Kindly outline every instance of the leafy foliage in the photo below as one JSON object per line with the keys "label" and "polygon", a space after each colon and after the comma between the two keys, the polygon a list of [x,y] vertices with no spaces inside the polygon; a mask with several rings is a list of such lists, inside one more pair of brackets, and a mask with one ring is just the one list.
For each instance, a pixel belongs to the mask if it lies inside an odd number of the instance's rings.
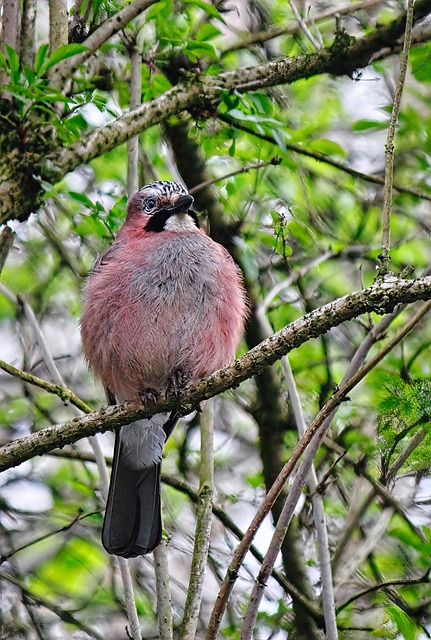
{"label": "leafy foliage", "polygon": [[[380,404],[378,418],[379,436],[379,444],[383,476],[385,476],[393,460],[408,444],[411,439],[420,428],[428,431],[431,419],[431,381],[427,379],[414,380],[410,379],[404,380],[398,376],[390,376],[384,384],[386,394]],[[405,471],[414,471],[427,470],[429,466],[431,440],[428,434],[422,445],[412,453],[403,469]]]}

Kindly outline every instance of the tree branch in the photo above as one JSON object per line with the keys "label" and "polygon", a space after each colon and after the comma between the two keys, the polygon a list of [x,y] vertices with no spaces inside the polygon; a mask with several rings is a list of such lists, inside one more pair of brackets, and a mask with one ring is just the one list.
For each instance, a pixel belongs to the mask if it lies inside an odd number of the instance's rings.
{"label": "tree branch", "polygon": [[388,272],[390,257],[389,253],[390,247],[390,225],[393,195],[394,163],[394,143],[396,128],[402,95],[407,71],[408,59],[411,42],[411,35],[413,20],[414,0],[408,0],[406,24],[403,49],[401,57],[399,74],[393,104],[385,149],[385,185],[384,192],[382,234],[382,249],[379,257],[381,261],[380,274],[383,275]]}
{"label": "tree branch", "polygon": [[168,540],[164,537],[160,544],[154,550],[154,566],[156,583],[157,613],[159,640],[173,640],[173,628],[172,611],[171,592],[170,577],[168,559]]}
{"label": "tree branch", "polygon": [[194,546],[189,585],[184,611],[184,615],[180,633],[180,640],[191,640],[195,638],[203,594],[203,585],[209,550],[210,542],[212,515],[212,505],[214,485],[214,422],[213,401],[209,399],[201,417],[201,444],[200,477],[199,497],[196,508],[197,518]]}
{"label": "tree branch", "polygon": [[[319,74],[326,73],[337,76],[342,75],[350,75],[357,69],[368,65],[375,54],[384,46],[390,52],[404,32],[406,18],[405,14],[388,24],[375,29],[372,33],[353,42],[347,35],[345,41],[335,41],[332,47],[309,55],[300,55],[293,58],[281,58],[263,65],[224,72],[216,76],[199,77],[180,83],[157,98],[127,113],[108,125],[101,127],[87,137],[83,142],[79,142],[66,149],[56,150],[50,159],[62,174],[123,143],[146,128],[162,122],[171,116],[185,110],[198,106],[214,107],[220,100],[223,91],[250,91],[281,84],[287,84]],[[431,0],[419,0],[415,7],[414,18],[415,22],[426,16],[431,8]]]}
{"label": "tree branch", "polygon": [[89,415],[73,419],[62,424],[46,428],[38,432],[11,442],[0,449],[0,471],[17,465],[33,457],[78,440],[83,437],[106,431],[164,411],[179,410],[185,414],[195,409],[200,402],[238,385],[244,380],[262,372],[285,354],[312,338],[318,337],[332,328],[365,312],[374,312],[382,315],[393,310],[398,303],[431,299],[431,275],[413,280],[404,280],[393,276],[375,283],[366,289],[351,293],[323,306],[295,321],[258,345],[236,361],[195,384],[188,387],[177,396],[173,395],[141,404],[129,403],[104,408]]}

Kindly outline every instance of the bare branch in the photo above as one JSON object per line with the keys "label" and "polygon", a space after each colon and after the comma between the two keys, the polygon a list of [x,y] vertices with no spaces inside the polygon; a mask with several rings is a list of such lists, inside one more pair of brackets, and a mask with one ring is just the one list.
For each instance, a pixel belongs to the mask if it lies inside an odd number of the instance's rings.
{"label": "bare branch", "polygon": [[142,635],[140,627],[138,615],[135,603],[133,583],[127,558],[117,557],[118,561],[123,585],[127,615],[128,620],[130,624],[130,632],[132,640],[142,640]]}
{"label": "bare branch", "polygon": [[[322,600],[327,640],[337,640],[338,636],[335,609],[334,591],[331,567],[328,535],[322,495],[318,490],[318,479],[313,462],[308,475],[307,481],[312,497],[313,516],[316,533],[322,588]],[[300,438],[305,432],[307,427],[293,373],[288,357],[284,356],[281,362],[287,385],[289,395],[298,431]]]}
{"label": "bare branch", "polygon": [[382,250],[379,257],[381,262],[380,275],[385,275],[388,271],[390,257],[389,253],[390,245],[390,226],[393,192],[394,164],[394,141],[400,106],[406,75],[408,62],[408,58],[411,44],[411,34],[413,22],[413,18],[414,0],[408,0],[405,32],[403,48],[400,61],[400,69],[394,99],[385,148],[385,183],[383,209]]}
{"label": "bare branch", "polygon": [[69,389],[60,385],[57,385],[28,373],[16,368],[2,360],[0,360],[0,369],[13,376],[33,385],[43,389],[48,392],[56,395],[64,402],[69,402],[85,413],[91,413],[91,408],[78,397]]}
{"label": "bare branch", "polygon": [[170,578],[168,562],[168,541],[164,538],[154,551],[154,564],[156,583],[157,605],[157,616],[158,622],[159,640],[173,640],[173,629],[172,610],[171,595]]}
{"label": "bare branch", "polygon": [[[312,498],[312,506],[317,540],[322,586],[322,600],[327,640],[337,640],[338,636],[335,609],[334,593],[329,548],[329,544],[322,496],[318,491],[318,480],[313,462],[310,468],[307,481]],[[307,428],[300,399],[295,380],[288,356],[283,356],[281,362],[287,390],[299,437],[303,436]],[[253,596],[251,596],[244,619],[244,623],[241,633],[242,637],[247,638],[251,637],[258,610],[254,608]],[[264,303],[258,314],[265,335],[271,335],[273,329],[265,312]]]}
{"label": "bare branch", "polygon": [[409,586],[426,583],[430,583],[430,568],[422,575],[417,578],[407,579],[393,580],[373,585],[354,595],[337,608],[337,612],[341,611],[351,604],[353,602],[358,599],[376,591],[392,586]]}
{"label": "bare branch", "polygon": [[317,450],[330,424],[334,412],[348,394],[376,365],[384,357],[408,334],[431,307],[431,301],[427,301],[401,330],[367,363],[357,371],[334,393],[311,423],[295,447],[288,462],[284,466],[263,502],[258,509],[243,539],[236,549],[221,587],[212,613],[206,640],[215,640],[231,592],[235,583],[237,574],[247,552],[248,548],[263,520],[271,508],[303,452],[308,448],[291,488],[276,526],[275,531],[250,598],[257,616],[257,608],[262,597],[265,584],[281,547],[297,501]]}
{"label": "bare branch", "polygon": [[1,564],[8,560],[13,556],[23,550],[28,548],[33,545],[45,540],[59,533],[67,531],[73,527],[76,523],[86,518],[99,513],[99,511],[94,511],[94,512],[82,514],[80,511],[77,515],[73,520],[62,527],[55,530],[49,532],[27,542],[5,554],[0,557],[0,564]]}
{"label": "bare branch", "polygon": [[201,448],[199,500],[197,504],[197,518],[194,547],[189,586],[184,611],[183,621],[179,640],[191,640],[195,639],[203,593],[203,585],[209,550],[211,529],[213,488],[214,482],[214,456],[213,445],[214,425],[213,402],[209,399],[201,416]]}
{"label": "bare branch", "polygon": [[300,28],[306,37],[317,51],[321,50],[322,46],[321,42],[318,42],[311,33],[305,21],[301,16],[293,0],[289,0],[289,4],[294,15]]}
{"label": "bare branch", "polygon": [[241,167],[241,168],[223,175],[217,178],[207,180],[189,189],[189,193],[193,194],[207,188],[209,186],[216,183],[226,179],[255,169],[260,169],[269,166],[276,166],[280,164],[283,160],[278,156],[274,156],[271,160],[267,161],[262,161],[245,165]]}

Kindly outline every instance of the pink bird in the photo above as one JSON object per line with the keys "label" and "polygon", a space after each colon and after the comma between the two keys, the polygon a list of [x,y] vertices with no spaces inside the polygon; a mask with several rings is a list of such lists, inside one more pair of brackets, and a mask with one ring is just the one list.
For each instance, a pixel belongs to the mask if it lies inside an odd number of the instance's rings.
{"label": "pink bird", "polygon": [[[230,362],[234,357],[243,332],[247,306],[240,271],[226,250],[199,229],[197,217],[192,209],[193,197],[180,185],[173,182],[157,181],[143,187],[128,200],[126,220],[115,241],[99,258],[85,285],[81,333],[84,355],[91,369],[101,380],[111,403],[142,399],[160,395],[206,376]],[[151,552],[161,541],[160,472],[163,447],[178,417],[164,412],[116,430],[113,466],[102,535],[103,545],[110,554],[131,557]]]}

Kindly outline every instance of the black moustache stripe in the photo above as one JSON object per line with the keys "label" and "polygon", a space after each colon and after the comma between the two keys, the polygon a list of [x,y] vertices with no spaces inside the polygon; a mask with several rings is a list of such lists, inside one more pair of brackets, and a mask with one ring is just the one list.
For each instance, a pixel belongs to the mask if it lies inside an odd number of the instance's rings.
{"label": "black moustache stripe", "polygon": [[[145,230],[149,232],[160,232],[165,230],[165,226],[168,219],[173,215],[175,215],[175,212],[165,209],[161,209],[156,212],[152,215],[150,219],[145,226]],[[197,228],[199,228],[199,222],[196,214],[193,210],[189,209],[187,213],[194,221]]]}

